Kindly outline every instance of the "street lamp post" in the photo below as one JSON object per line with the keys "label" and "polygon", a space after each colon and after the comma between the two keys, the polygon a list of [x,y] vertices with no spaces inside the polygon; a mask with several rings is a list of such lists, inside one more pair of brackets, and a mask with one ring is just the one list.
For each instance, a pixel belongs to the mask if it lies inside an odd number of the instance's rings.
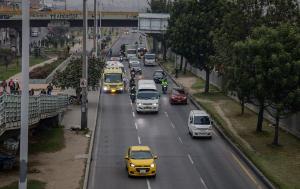
{"label": "street lamp post", "polygon": [[87,105],[87,96],[88,78],[88,69],[87,50],[87,0],[83,0],[83,49],[82,54],[83,52],[82,59],[83,57],[82,70],[82,94],[81,113],[81,129],[86,129],[87,127],[87,110],[88,112]]}
{"label": "street lamp post", "polygon": [[21,97],[21,117],[20,140],[20,166],[19,185],[19,189],[27,189],[27,172],[28,152],[28,120],[29,98],[29,92],[28,94],[29,88],[29,35],[30,31],[29,10],[30,4],[29,0],[22,0],[22,83],[21,88],[22,92]]}
{"label": "street lamp post", "polygon": [[93,45],[95,53],[95,57],[97,57],[97,24],[98,26],[97,19],[97,0],[94,0],[94,47]]}

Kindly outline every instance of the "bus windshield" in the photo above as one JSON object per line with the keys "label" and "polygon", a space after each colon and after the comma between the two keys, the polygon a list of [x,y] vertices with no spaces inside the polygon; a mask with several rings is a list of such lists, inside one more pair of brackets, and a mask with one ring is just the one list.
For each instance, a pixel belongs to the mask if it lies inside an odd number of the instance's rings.
{"label": "bus windshield", "polygon": [[118,73],[111,73],[109,74],[105,74],[104,78],[104,82],[107,83],[118,83],[122,82],[122,74]]}

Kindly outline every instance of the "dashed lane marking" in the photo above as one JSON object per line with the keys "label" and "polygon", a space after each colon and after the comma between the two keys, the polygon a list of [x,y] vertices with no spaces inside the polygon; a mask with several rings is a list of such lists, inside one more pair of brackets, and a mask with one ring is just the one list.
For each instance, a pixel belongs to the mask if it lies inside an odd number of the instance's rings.
{"label": "dashed lane marking", "polygon": [[181,138],[179,136],[178,139],[181,144],[183,144],[183,142]]}
{"label": "dashed lane marking", "polygon": [[138,126],[136,122],[135,125],[136,130],[138,130]]}
{"label": "dashed lane marking", "polygon": [[200,175],[201,184],[202,183],[203,184],[205,189],[209,189],[208,188],[206,184]]}
{"label": "dashed lane marking", "polygon": [[133,111],[132,113],[133,117],[135,117],[135,113]]}
{"label": "dashed lane marking", "polygon": [[141,143],[141,139],[138,135],[138,141],[140,145]]}
{"label": "dashed lane marking", "polygon": [[171,125],[173,129],[175,129],[175,125],[171,122]]}
{"label": "dashed lane marking", "polygon": [[165,117],[169,117],[167,112],[164,112],[164,114],[167,116]]}
{"label": "dashed lane marking", "polygon": [[188,156],[188,157],[192,165],[193,163],[194,165],[194,163],[189,153]]}
{"label": "dashed lane marking", "polygon": [[147,188],[150,189],[151,189],[150,181],[147,179],[146,180],[147,184]]}

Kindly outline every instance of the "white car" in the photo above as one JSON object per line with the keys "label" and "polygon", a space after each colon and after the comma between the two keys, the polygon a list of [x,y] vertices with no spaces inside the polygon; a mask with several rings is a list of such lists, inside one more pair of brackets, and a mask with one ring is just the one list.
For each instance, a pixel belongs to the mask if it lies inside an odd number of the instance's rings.
{"label": "white car", "polygon": [[204,111],[200,110],[192,110],[189,115],[188,126],[188,130],[192,137],[207,137],[212,138],[213,129],[212,127],[213,123],[210,118],[208,114]]}
{"label": "white car", "polygon": [[158,113],[159,109],[159,92],[158,92],[156,87],[155,84],[151,83],[148,83],[146,79],[144,83],[143,80],[139,80],[138,88],[136,98],[136,111],[137,113],[144,112],[153,112]]}

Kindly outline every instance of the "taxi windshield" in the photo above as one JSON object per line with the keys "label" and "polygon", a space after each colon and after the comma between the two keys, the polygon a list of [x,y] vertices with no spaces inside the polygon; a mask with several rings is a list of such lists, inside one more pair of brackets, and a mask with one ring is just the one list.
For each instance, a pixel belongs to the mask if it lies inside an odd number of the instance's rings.
{"label": "taxi windshield", "polygon": [[122,82],[122,74],[118,73],[113,73],[109,74],[105,74],[104,81],[107,83],[118,83]]}
{"label": "taxi windshield", "polygon": [[131,156],[130,154],[131,159],[153,159],[152,155],[150,151],[131,151]]}

